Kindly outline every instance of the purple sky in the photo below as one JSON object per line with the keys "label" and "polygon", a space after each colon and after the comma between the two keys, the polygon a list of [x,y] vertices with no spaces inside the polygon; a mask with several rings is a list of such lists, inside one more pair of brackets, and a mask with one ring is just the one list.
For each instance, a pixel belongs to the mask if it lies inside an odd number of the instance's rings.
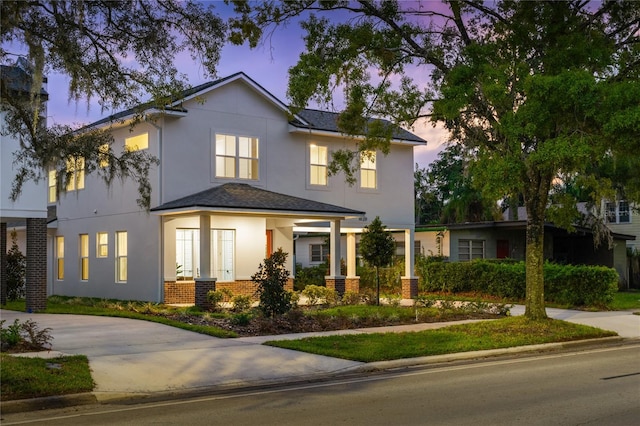
{"label": "purple sky", "polygon": [[[218,67],[218,77],[224,77],[239,71],[243,71],[279,99],[287,103],[286,94],[288,69],[295,64],[304,46],[302,37],[303,32],[297,24],[292,24],[287,27],[277,29],[271,39],[252,51],[246,46],[227,46],[223,49]],[[98,102],[76,101],[68,101],[68,87],[69,79],[64,75],[49,73],[47,89],[50,95],[48,106],[49,124],[88,124],[116,111],[101,111]],[[418,122],[411,131],[428,141],[427,147],[417,147],[414,152],[415,161],[423,168],[436,157],[446,139],[446,132],[438,128],[434,129],[430,123]],[[192,60],[187,52],[176,58],[179,71],[187,75],[190,84],[197,85],[213,79],[205,78],[202,68]],[[224,15],[230,13],[230,9],[221,1],[215,1],[215,10]]]}

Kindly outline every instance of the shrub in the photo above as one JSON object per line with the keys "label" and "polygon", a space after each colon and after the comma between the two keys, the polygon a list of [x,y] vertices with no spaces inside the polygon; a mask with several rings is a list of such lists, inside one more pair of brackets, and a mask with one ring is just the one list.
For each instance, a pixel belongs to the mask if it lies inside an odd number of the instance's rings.
{"label": "shrub", "polygon": [[291,293],[284,289],[290,273],[284,267],[286,260],[288,254],[280,248],[259,265],[259,271],[251,277],[252,281],[256,283],[258,287],[259,301],[259,306],[264,315],[268,317],[273,317],[284,314],[293,308],[292,298]]}
{"label": "shrub", "polygon": [[357,305],[361,303],[362,302],[362,298],[360,294],[355,292],[347,291],[342,295],[341,299],[341,303],[344,305]]}
{"label": "shrub", "polygon": [[50,349],[52,337],[50,333],[52,329],[48,328],[40,330],[37,324],[31,320],[27,320],[22,323],[16,318],[13,323],[5,328],[4,324],[7,320],[0,320],[0,347],[2,351],[13,350],[17,349],[24,350],[37,350]]}
{"label": "shrub", "polygon": [[213,311],[217,311],[221,309],[221,304],[225,298],[225,294],[224,292],[220,290],[215,290],[217,291],[209,291],[207,294],[207,298],[210,304],[211,304],[211,308]]}
{"label": "shrub", "polygon": [[296,264],[296,271],[294,285],[294,290],[300,291],[309,285],[322,286],[325,284],[325,277],[328,269],[327,262],[323,262],[321,265],[306,267],[303,268],[300,264]]}
{"label": "shrub", "polygon": [[17,232],[11,231],[12,245],[6,256],[6,272],[7,294],[7,299],[11,301],[21,299],[25,297],[26,269],[26,257],[19,249],[17,243]]}
{"label": "shrub", "polygon": [[248,311],[251,307],[252,301],[251,296],[245,295],[237,295],[232,298],[231,301],[233,305],[233,310],[236,312],[241,312]]}
{"label": "shrub", "polygon": [[314,306],[320,303],[331,305],[335,304],[337,300],[337,294],[335,290],[322,286],[309,285],[300,293],[308,299],[308,303],[310,306]]}

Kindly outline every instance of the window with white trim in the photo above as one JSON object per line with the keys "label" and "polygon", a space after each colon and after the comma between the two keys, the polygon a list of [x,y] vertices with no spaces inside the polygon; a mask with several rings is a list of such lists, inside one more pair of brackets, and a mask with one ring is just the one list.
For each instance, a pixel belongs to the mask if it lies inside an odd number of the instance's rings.
{"label": "window with white trim", "polygon": [[200,264],[200,246],[199,229],[176,229],[176,275],[178,280],[191,280],[200,276],[198,267]]}
{"label": "window with white trim", "polygon": [[123,283],[127,283],[127,258],[128,254],[127,231],[119,231],[115,233],[116,239],[115,244],[116,278],[116,282]]}
{"label": "window with white trim", "polygon": [[77,157],[67,161],[67,181],[66,190],[69,191],[84,189],[85,183],[85,174],[84,157]]}
{"label": "window with white trim", "polygon": [[144,150],[148,149],[148,144],[149,142],[148,137],[148,133],[144,133],[139,135],[129,137],[125,139],[125,149],[128,151],[133,151]]}
{"label": "window with white trim", "polygon": [[48,173],[48,202],[51,203],[55,203],[57,200],[57,171],[55,170],[50,170]]}
{"label": "window with white trim", "polygon": [[330,249],[327,245],[321,244],[310,244],[309,248],[310,258],[310,262],[316,262],[320,263],[326,261],[328,257]]}
{"label": "window with white trim", "polygon": [[605,202],[605,218],[607,223],[619,224],[624,223],[630,223],[631,221],[630,207],[628,202],[623,200],[624,201],[612,202]]}
{"label": "window with white trim", "polygon": [[372,151],[366,151],[361,153],[360,180],[360,184],[361,188],[372,189],[377,189],[377,180],[376,157],[376,152]]}
{"label": "window with white trim", "polygon": [[310,184],[315,185],[326,186],[328,182],[328,150],[326,146],[319,146],[313,143],[309,145],[310,171]]}
{"label": "window with white trim", "polygon": [[80,234],[79,239],[80,268],[80,280],[85,281],[89,280],[89,234]]}
{"label": "window with white trim", "polygon": [[104,258],[108,257],[108,234],[105,232],[98,232],[96,235],[96,258]]}
{"label": "window with white trim", "polygon": [[56,236],[56,249],[55,253],[56,257],[56,276],[57,280],[62,281],[64,278],[64,236]]}
{"label": "window with white trim", "polygon": [[485,258],[485,240],[462,239],[458,241],[458,257],[459,261],[467,261],[475,259],[481,259]]}
{"label": "window with white trim", "polygon": [[99,165],[101,168],[105,168],[109,166],[109,154],[110,148],[109,144],[103,144],[99,146],[98,151],[99,152],[98,157],[99,161]]}
{"label": "window with white trim", "polygon": [[252,180],[259,180],[259,138],[221,134],[215,134],[215,176],[219,178],[224,178]]}
{"label": "window with white trim", "polygon": [[212,231],[211,239],[213,246],[212,251],[213,263],[213,267],[218,281],[235,281],[235,230],[231,229],[213,229]]}

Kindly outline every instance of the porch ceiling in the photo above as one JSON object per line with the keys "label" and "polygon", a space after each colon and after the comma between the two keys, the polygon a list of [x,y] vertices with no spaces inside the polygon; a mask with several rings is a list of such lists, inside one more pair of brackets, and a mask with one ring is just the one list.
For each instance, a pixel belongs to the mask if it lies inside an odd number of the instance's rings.
{"label": "porch ceiling", "polygon": [[161,205],[151,209],[152,213],[160,215],[170,215],[188,213],[199,211],[220,212],[238,214],[303,217],[330,218],[341,219],[363,217],[365,212],[355,210],[343,207],[278,193],[254,187],[248,184],[232,183],[226,183]]}

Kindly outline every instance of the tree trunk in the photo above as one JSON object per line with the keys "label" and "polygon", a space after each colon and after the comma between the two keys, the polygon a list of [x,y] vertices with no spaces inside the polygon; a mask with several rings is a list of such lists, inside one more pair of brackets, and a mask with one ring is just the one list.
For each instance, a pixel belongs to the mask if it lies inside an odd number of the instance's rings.
{"label": "tree trunk", "polygon": [[527,212],[526,239],[526,288],[525,317],[534,320],[539,320],[547,318],[545,307],[543,265],[544,267],[544,235],[545,213],[551,181],[551,177],[547,178],[538,172],[529,172],[530,187],[525,192],[525,204]]}

